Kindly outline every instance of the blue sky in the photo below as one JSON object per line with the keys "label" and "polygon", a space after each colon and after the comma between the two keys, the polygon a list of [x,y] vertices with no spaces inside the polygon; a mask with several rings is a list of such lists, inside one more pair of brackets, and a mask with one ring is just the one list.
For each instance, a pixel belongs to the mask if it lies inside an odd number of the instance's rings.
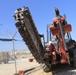
{"label": "blue sky", "polygon": [[[52,18],[55,17],[54,11],[54,7],[57,7],[60,11],[61,15],[62,15],[66,14],[67,18],[67,22],[71,24],[72,26],[72,33],[71,31],[72,38],[76,40],[76,34],[75,36],[76,32],[75,34],[76,30],[76,1],[74,0],[75,1],[71,0],[62,0],[64,1],[60,0],[10,0],[4,1],[6,0],[0,0],[0,24],[3,24],[1,25],[0,26],[0,39],[1,37],[4,38],[12,38],[8,36],[9,33],[12,37],[13,35],[17,30],[14,24],[15,22],[13,17],[14,11],[18,8],[25,6],[29,7],[31,13],[34,21],[39,32],[39,33],[44,34],[45,34],[45,38],[46,36],[46,25],[52,23]],[[0,40],[0,51],[5,50],[12,50],[12,42],[1,42]],[[27,48],[24,43],[25,42],[19,41],[17,42],[15,42],[15,47],[18,51],[19,48],[20,50],[23,49],[27,49]],[[22,39],[17,31],[17,34],[15,38],[16,39],[20,39],[18,40]]]}

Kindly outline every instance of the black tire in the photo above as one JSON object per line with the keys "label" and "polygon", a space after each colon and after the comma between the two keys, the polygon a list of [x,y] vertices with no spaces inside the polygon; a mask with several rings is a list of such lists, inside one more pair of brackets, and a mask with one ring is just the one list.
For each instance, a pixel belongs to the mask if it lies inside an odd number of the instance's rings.
{"label": "black tire", "polygon": [[70,61],[70,66],[73,67],[74,67],[74,61]]}
{"label": "black tire", "polygon": [[74,61],[73,59],[75,69],[76,67],[76,47],[73,51],[74,57]]}
{"label": "black tire", "polygon": [[76,49],[74,49],[73,52],[73,59],[74,60],[70,61],[70,66],[72,66],[76,68]]}
{"label": "black tire", "polygon": [[52,69],[51,65],[50,67],[46,65],[43,66],[43,71],[46,72],[50,72]]}
{"label": "black tire", "polygon": [[70,66],[75,67],[76,69],[76,59],[74,59],[74,60],[70,62]]}

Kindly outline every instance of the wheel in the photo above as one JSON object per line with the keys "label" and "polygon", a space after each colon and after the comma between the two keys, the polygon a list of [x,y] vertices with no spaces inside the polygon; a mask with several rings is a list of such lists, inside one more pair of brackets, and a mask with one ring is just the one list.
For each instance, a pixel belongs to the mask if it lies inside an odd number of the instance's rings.
{"label": "wheel", "polygon": [[74,67],[76,68],[76,50],[75,48],[73,52],[74,56],[74,61],[73,59],[74,63]]}
{"label": "wheel", "polygon": [[75,67],[76,69],[76,58],[72,61],[70,61],[70,66]]}
{"label": "wheel", "polygon": [[73,67],[74,67],[74,61],[70,61],[70,66]]}
{"label": "wheel", "polygon": [[51,56],[48,57],[50,58],[44,58],[43,69],[44,72],[50,72],[52,69],[52,65]]}
{"label": "wheel", "polygon": [[73,52],[73,59],[74,60],[70,61],[70,65],[76,68],[76,49],[74,49]]}
{"label": "wheel", "polygon": [[52,67],[44,64],[43,69],[44,72],[50,72],[52,69]]}

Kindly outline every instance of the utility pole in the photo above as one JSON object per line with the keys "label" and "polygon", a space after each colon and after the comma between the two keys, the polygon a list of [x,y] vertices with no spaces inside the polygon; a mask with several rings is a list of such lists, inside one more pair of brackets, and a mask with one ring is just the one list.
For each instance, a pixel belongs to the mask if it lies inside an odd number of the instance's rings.
{"label": "utility pole", "polygon": [[13,37],[12,37],[13,49],[14,54],[14,58],[15,70],[16,75],[17,74],[17,70],[16,59],[16,54],[14,53],[16,53],[15,49],[14,38],[17,32],[16,31]]}
{"label": "utility pole", "polygon": [[10,36],[12,39],[13,48],[14,56],[14,60],[15,70],[15,74],[17,74],[17,70],[16,61],[16,56],[15,52],[16,54],[15,48],[15,44],[14,43],[15,39],[14,39],[17,33],[16,31],[12,37],[9,33],[8,36]]}

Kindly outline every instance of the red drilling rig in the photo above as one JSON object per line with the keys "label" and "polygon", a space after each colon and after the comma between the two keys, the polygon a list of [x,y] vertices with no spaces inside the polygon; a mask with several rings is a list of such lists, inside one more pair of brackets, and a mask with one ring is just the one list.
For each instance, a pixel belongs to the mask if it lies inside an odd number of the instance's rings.
{"label": "red drilling rig", "polygon": [[[70,33],[72,30],[72,29],[71,25],[67,23],[66,18],[65,16],[61,16],[59,11],[56,7],[55,9],[55,13],[56,17],[54,19],[53,17],[52,25],[51,23],[48,27],[47,25],[47,35],[48,33],[47,37],[48,40],[46,44],[45,42],[44,35],[39,34],[36,27],[31,15],[31,14],[28,7],[22,7],[24,8],[19,8],[15,11],[14,16],[14,20],[15,18],[16,22],[15,24],[17,28],[25,43],[28,47],[34,57],[38,63],[45,64],[44,68],[42,69],[47,72],[51,70],[52,69],[52,65],[55,65],[59,63],[63,64],[67,63],[72,66],[76,67],[76,44],[75,40],[73,40]],[[44,44],[41,42],[41,38],[43,38]],[[48,28],[50,31],[50,35],[48,32]],[[49,40],[48,38],[49,36]]]}

